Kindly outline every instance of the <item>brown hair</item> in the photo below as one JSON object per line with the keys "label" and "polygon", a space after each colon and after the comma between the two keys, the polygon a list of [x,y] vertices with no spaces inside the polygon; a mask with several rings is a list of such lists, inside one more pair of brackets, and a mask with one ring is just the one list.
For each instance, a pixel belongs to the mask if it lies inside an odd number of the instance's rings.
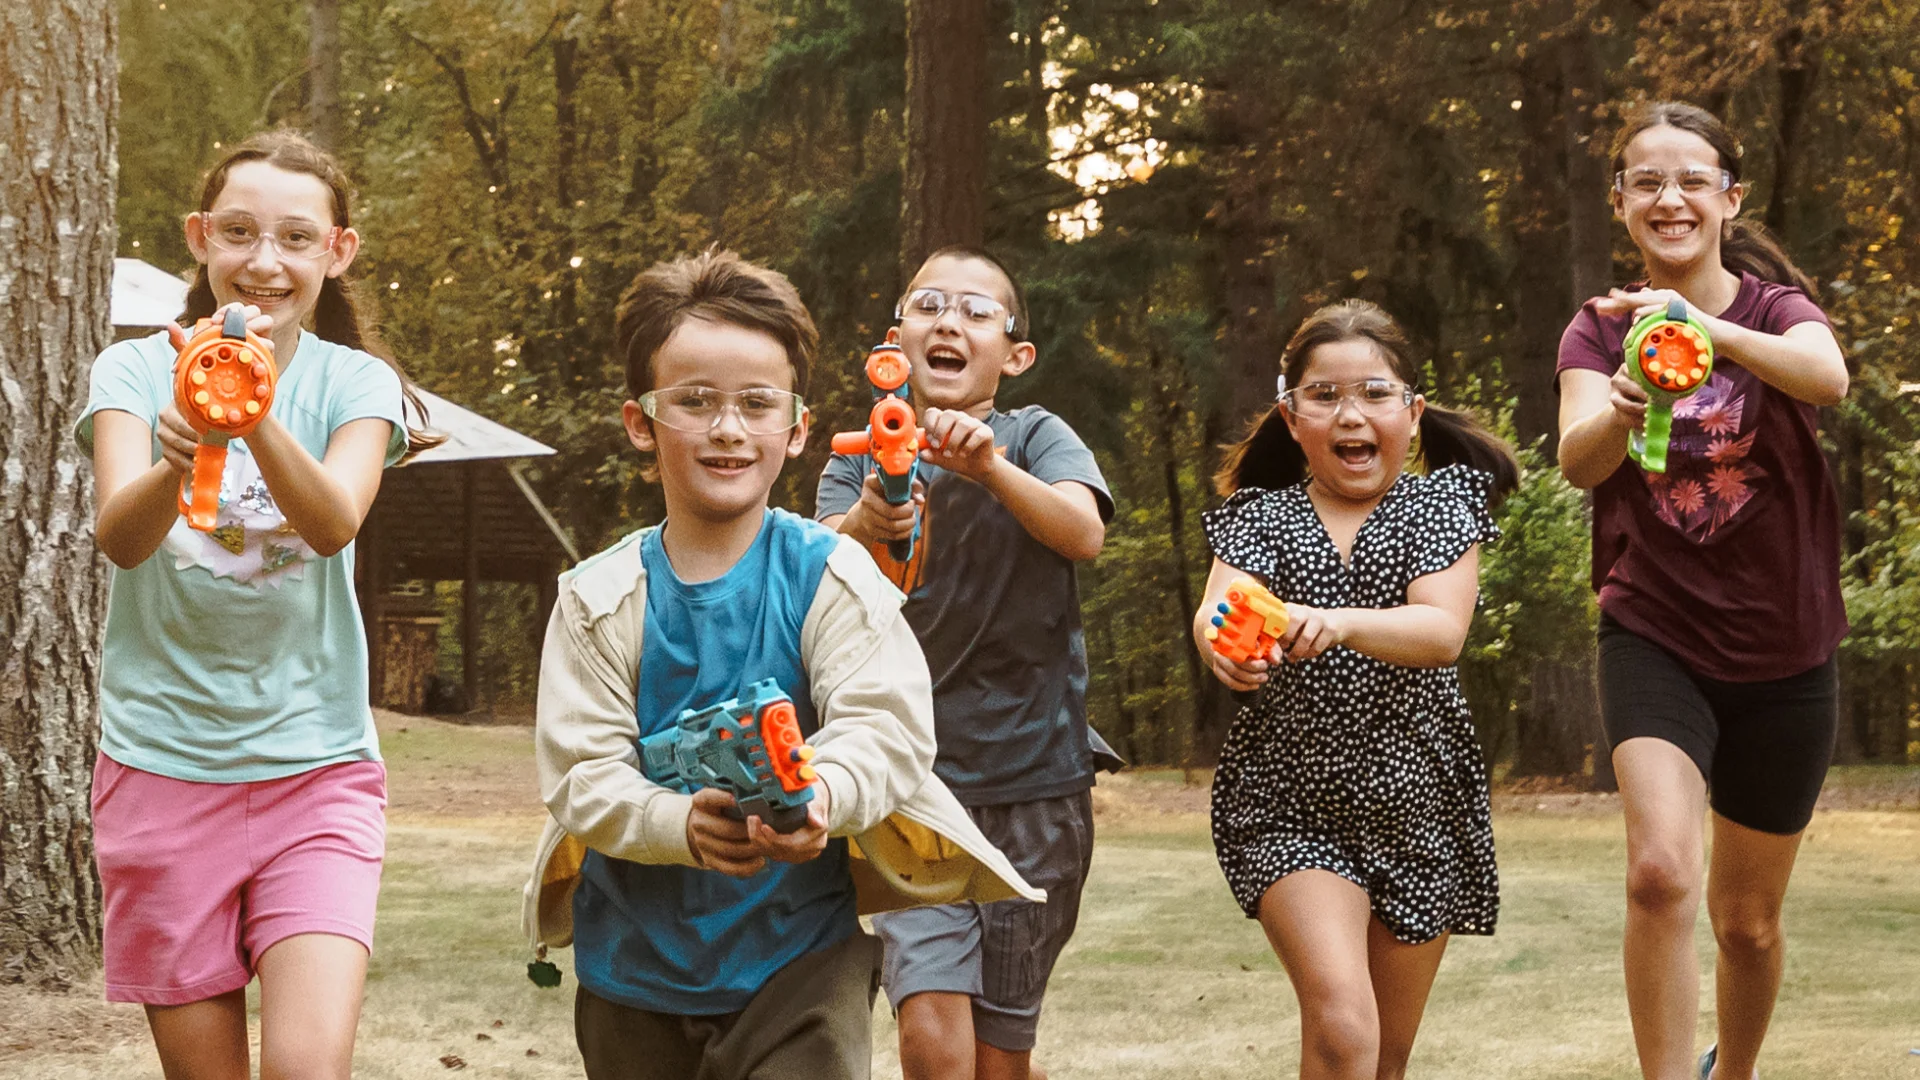
{"label": "brown hair", "polygon": [[[1420,371],[1403,331],[1385,311],[1371,302],[1355,299],[1321,307],[1303,322],[1285,347],[1280,363],[1287,387],[1298,385],[1316,348],[1349,340],[1366,340],[1388,364],[1395,377],[1410,387],[1418,387]],[[1428,401],[1419,422],[1421,456],[1429,469],[1460,463],[1493,474],[1495,495],[1502,495],[1518,486],[1518,467],[1510,447],[1469,414],[1440,407]],[[1274,489],[1295,485],[1306,478],[1306,455],[1289,431],[1278,404],[1255,420],[1242,440],[1224,448],[1228,453],[1215,477],[1216,489],[1224,496],[1246,487]]]}
{"label": "brown hair", "polygon": [[[1734,184],[1740,184],[1743,149],[1733,132],[1709,111],[1681,102],[1655,102],[1638,109],[1613,141],[1612,171],[1616,176],[1625,169],[1624,149],[1640,133],[1657,126],[1670,126],[1698,136],[1716,152],[1720,166],[1728,171]],[[1744,270],[1761,279],[1798,288],[1815,299],[1818,295],[1814,282],[1794,264],[1764,226],[1742,217],[1728,222],[1726,234],[1721,238],[1721,266],[1736,273]]]}
{"label": "brown hair", "polygon": [[693,256],[660,262],[636,276],[618,301],[615,323],[616,348],[625,361],[628,395],[636,399],[653,387],[653,362],[657,352],[687,319],[696,318],[766,333],[782,344],[793,370],[793,391],[805,398],[811,364],[818,345],[818,330],[788,277],[715,247]]}
{"label": "brown hair", "polygon": [[[338,160],[296,132],[284,129],[256,134],[237,146],[205,175],[198,209],[203,213],[211,211],[234,165],[259,160],[286,171],[311,175],[326,185],[331,194],[333,224],[344,230],[350,226],[349,207],[352,188]],[[315,334],[322,339],[366,352],[384,361],[399,377],[406,405],[424,426],[429,420],[428,412],[410,379],[375,331],[371,304],[343,277],[324,277],[314,312]],[[213,313],[217,306],[204,263],[196,271],[181,321],[186,326]],[[445,435],[408,423],[406,429],[409,456],[445,442]]]}
{"label": "brown hair", "polygon": [[1002,260],[983,247],[961,244],[944,246],[930,254],[922,263],[915,277],[937,258],[971,259],[989,264],[1006,280],[1011,294],[1011,313],[1014,319],[1014,326],[1010,336],[1017,342],[1029,340],[1030,324],[1026,294],[1019,280]]}

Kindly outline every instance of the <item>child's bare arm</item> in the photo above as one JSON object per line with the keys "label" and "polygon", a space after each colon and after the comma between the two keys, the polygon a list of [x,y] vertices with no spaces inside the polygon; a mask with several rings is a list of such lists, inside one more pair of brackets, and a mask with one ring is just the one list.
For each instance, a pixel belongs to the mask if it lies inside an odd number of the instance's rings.
{"label": "child's bare arm", "polygon": [[[97,547],[118,567],[131,570],[153,554],[179,517],[178,500],[182,478],[191,473],[191,449],[182,456],[169,438],[193,441],[192,431],[170,407],[161,414],[163,461],[151,461],[153,430],[142,417],[112,409],[101,410],[94,416],[95,532]],[[170,420],[187,433],[182,437],[166,427]]]}
{"label": "child's bare arm", "polygon": [[992,431],[984,422],[957,411],[928,409],[924,421],[930,447],[921,454],[926,461],[979,482],[997,498],[1033,537],[1060,555],[1076,562],[1096,558],[1104,545],[1104,526],[1095,494],[1088,485],[1069,479],[1050,484],[1011,464],[995,451]]}
{"label": "child's bare arm", "polygon": [[1446,569],[1414,579],[1408,588],[1408,603],[1387,609],[1354,608],[1320,609],[1288,604],[1292,622],[1279,648],[1283,659],[1293,661],[1307,660],[1338,644],[1387,663],[1407,667],[1444,667],[1456,662],[1467,637],[1478,589],[1478,544]]}

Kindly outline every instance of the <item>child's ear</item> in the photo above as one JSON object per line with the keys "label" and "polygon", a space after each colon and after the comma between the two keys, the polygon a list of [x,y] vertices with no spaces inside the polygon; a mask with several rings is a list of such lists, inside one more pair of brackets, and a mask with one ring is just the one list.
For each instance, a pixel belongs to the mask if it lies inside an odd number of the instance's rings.
{"label": "child's ear", "polygon": [[335,245],[333,262],[326,272],[326,276],[336,278],[345,272],[355,259],[360,245],[360,238],[356,230],[350,227],[341,230]]}
{"label": "child's ear", "polygon": [[1411,405],[1411,422],[1417,428],[1425,410],[1426,403],[1423,395],[1416,394]]}
{"label": "child's ear", "polygon": [[810,424],[811,410],[803,407],[800,420],[790,434],[789,441],[786,451],[787,458],[792,459],[798,458],[804,450]]}
{"label": "child's ear", "polygon": [[651,430],[651,422],[638,402],[634,400],[627,400],[622,407],[622,420],[632,445],[640,451],[651,453],[657,451],[657,444]]}
{"label": "child's ear", "polygon": [[900,329],[897,325],[887,329],[884,339],[885,343],[895,345],[899,345],[900,335]]}
{"label": "child's ear", "polygon": [[1015,344],[1008,358],[1003,364],[1001,370],[1003,377],[1013,377],[1022,374],[1032,366],[1037,357],[1036,347],[1030,342],[1023,341]]}
{"label": "child's ear", "polygon": [[1273,408],[1285,424],[1291,437],[1298,443],[1302,441],[1297,428],[1295,418],[1284,402],[1276,402]]}
{"label": "child's ear", "polygon": [[199,263],[204,264],[210,260],[207,248],[206,215],[199,213],[192,213],[186,216],[183,227],[185,239],[191,253]]}

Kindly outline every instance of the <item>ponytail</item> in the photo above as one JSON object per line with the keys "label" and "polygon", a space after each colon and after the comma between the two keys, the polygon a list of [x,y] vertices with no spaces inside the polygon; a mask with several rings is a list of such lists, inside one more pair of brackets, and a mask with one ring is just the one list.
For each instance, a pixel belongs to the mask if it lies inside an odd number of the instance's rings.
{"label": "ponytail", "polygon": [[1744,271],[1769,282],[1796,287],[1813,299],[1818,299],[1817,287],[1810,277],[1796,266],[1764,226],[1756,222],[1736,218],[1730,222],[1721,243],[1721,260],[1723,267],[1736,273]]}
{"label": "ponytail", "polygon": [[[419,427],[410,420],[405,422],[408,458],[445,442],[447,437],[428,428],[429,413],[415,386],[377,334],[371,302],[357,294],[350,281],[329,276],[323,279],[314,314],[315,334],[324,340],[369,353],[384,362],[399,378],[406,410],[419,419]],[[344,170],[332,156],[295,132],[283,130],[256,134],[237,147],[209,172],[203,184],[199,210],[211,211],[233,166],[246,161],[261,160],[283,170],[315,176],[330,189],[334,222],[343,229],[349,226],[348,183]],[[185,326],[212,315],[217,306],[204,263],[197,268],[180,322]]]}
{"label": "ponytail", "polygon": [[1485,427],[1471,414],[1438,406],[1428,402],[1419,423],[1421,453],[1428,471],[1458,464],[1491,474],[1493,478],[1493,503],[1518,487],[1519,468],[1510,445]]}
{"label": "ponytail", "polygon": [[1280,489],[1300,483],[1306,477],[1306,461],[1303,451],[1290,432],[1278,405],[1251,422],[1245,436],[1239,442],[1224,447],[1226,455],[1214,478],[1216,490],[1223,497],[1243,488]]}

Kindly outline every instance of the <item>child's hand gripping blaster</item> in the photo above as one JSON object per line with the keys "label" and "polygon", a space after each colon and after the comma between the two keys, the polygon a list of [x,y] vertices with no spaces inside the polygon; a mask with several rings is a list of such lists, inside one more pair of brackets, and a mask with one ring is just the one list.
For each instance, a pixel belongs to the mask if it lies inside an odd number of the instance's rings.
{"label": "child's hand gripping blaster", "polygon": [[1709,379],[1713,364],[1713,344],[1703,323],[1691,315],[1684,300],[1674,299],[1665,310],[1650,313],[1635,324],[1625,340],[1626,367],[1636,381],[1648,391],[1649,400],[1643,430],[1630,434],[1628,454],[1647,472],[1665,473],[1674,403],[1698,391]]}
{"label": "child's hand gripping blaster", "polygon": [[[865,431],[836,433],[831,439],[832,452],[850,456],[871,455],[888,503],[898,506],[910,501],[919,461],[918,453],[926,444],[924,431],[918,427],[907,384],[912,366],[898,345],[882,344],[872,348],[864,370],[875,398]],[[909,538],[888,542],[889,555],[898,563],[910,562],[919,533],[918,521]]]}
{"label": "child's hand gripping blaster", "polygon": [[267,414],[273,400],[277,377],[272,343],[247,330],[245,317],[238,308],[228,308],[222,323],[210,318],[199,319],[190,338],[175,324],[169,324],[169,337],[178,352],[173,374],[176,408],[200,436],[190,483],[183,483],[179,498],[180,510],[194,529],[211,532],[216,526],[221,483],[230,439],[247,435]]}
{"label": "child's hand gripping blaster", "polygon": [[1204,635],[1217,653],[1239,665],[1267,657],[1289,625],[1289,617],[1283,602],[1250,577],[1239,577],[1229,584],[1225,601],[1221,603]]}
{"label": "child's hand gripping blaster", "polygon": [[804,742],[792,701],[771,678],[754,683],[745,696],[701,709],[684,710],[674,727],[640,740],[643,774],[656,783],[684,788],[715,786],[735,796],[741,816],[757,815],[779,833],[791,833],[805,825],[816,773],[808,763],[816,752]]}

